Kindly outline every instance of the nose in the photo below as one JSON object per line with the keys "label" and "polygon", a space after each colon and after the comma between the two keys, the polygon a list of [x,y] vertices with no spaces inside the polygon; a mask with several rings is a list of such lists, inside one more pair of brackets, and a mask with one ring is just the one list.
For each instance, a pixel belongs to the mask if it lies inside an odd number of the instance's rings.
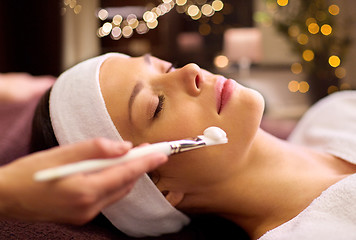
{"label": "nose", "polygon": [[181,85],[183,82],[183,85],[185,89],[190,95],[195,96],[199,95],[201,90],[201,86],[203,82],[202,69],[196,64],[191,63],[186,65],[180,69],[177,70],[177,74],[179,74],[179,78],[181,81]]}

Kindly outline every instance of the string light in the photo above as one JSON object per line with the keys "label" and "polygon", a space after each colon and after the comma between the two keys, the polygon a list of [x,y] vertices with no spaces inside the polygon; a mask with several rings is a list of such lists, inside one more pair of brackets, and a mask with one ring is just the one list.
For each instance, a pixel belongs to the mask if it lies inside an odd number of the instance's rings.
{"label": "string light", "polygon": [[[158,18],[168,13],[175,7],[178,13],[184,13],[189,16],[193,20],[199,20],[203,17],[212,17],[217,12],[221,11],[224,7],[223,1],[219,0],[215,0],[208,3],[207,0],[162,0],[161,4],[152,8],[152,9],[144,12],[140,20],[138,15],[130,14],[125,18],[119,14],[115,15],[112,19],[112,22],[106,22],[98,29],[97,34],[100,38],[110,34],[113,39],[117,40],[122,37],[128,38],[132,36],[135,30],[139,34],[146,34],[149,30],[154,29],[158,26]],[[199,27],[199,31],[203,36],[211,33],[211,28],[207,23],[202,23]],[[105,9],[100,9],[97,14],[97,16],[100,20],[105,21],[109,18],[109,12]],[[222,23],[224,19],[222,15],[213,19],[213,23],[218,24]],[[112,25],[110,29],[108,23]],[[72,0],[64,0],[68,2]]]}
{"label": "string light", "polygon": [[80,13],[82,9],[82,6],[79,2],[79,0],[63,0],[63,5],[62,12],[63,16],[67,11],[67,9],[72,9],[75,14],[79,14]]}

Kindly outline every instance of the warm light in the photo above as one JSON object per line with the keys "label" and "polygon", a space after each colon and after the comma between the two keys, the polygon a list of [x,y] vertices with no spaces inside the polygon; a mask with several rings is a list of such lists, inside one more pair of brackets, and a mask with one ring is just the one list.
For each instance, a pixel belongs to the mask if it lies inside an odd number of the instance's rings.
{"label": "warm light", "polygon": [[209,17],[213,15],[214,13],[214,11],[211,5],[207,4],[206,4],[202,6],[201,11],[203,15],[204,13],[204,15]]}
{"label": "warm light", "polygon": [[182,6],[186,4],[187,2],[187,0],[176,0],[176,4],[179,6]]}
{"label": "warm light", "polygon": [[312,23],[308,25],[308,31],[312,34],[317,34],[319,31],[319,25],[316,23]]}
{"label": "warm light", "polygon": [[112,24],[108,22],[104,23],[102,27],[103,33],[107,34],[110,33],[110,32],[112,28]]}
{"label": "warm light", "polygon": [[308,26],[313,23],[317,23],[316,19],[314,18],[308,18],[306,21],[306,26]]}
{"label": "warm light", "polygon": [[330,94],[331,94],[339,90],[337,86],[331,85],[333,86],[329,86],[327,91],[329,95]]}
{"label": "warm light", "polygon": [[74,8],[77,4],[77,1],[75,0],[71,0],[69,4],[70,8]]}
{"label": "warm light", "polygon": [[155,13],[154,13],[150,11],[146,11],[143,15],[144,22],[145,21],[148,23],[153,22],[156,20],[156,16]]}
{"label": "warm light", "polygon": [[113,18],[113,24],[118,25],[120,25],[123,19],[124,18],[120,15],[115,15]]}
{"label": "warm light", "polygon": [[133,31],[132,27],[128,26],[125,26],[122,30],[122,35],[126,38],[128,38],[132,36],[133,32]]}
{"label": "warm light", "polygon": [[291,66],[291,71],[295,74],[300,74],[302,72],[303,68],[301,64],[299,63],[293,63]]}
{"label": "warm light", "polygon": [[330,5],[328,9],[329,13],[333,15],[338,15],[340,11],[340,9],[338,5],[332,4],[334,5]]}
{"label": "warm light", "polygon": [[82,6],[80,5],[76,5],[74,8],[74,12],[75,14],[79,14],[81,12],[82,8]]}
{"label": "warm light", "polygon": [[340,58],[337,56],[334,55],[329,58],[329,62],[330,66],[335,67],[335,68],[339,66],[341,62]]}
{"label": "warm light", "polygon": [[140,21],[136,29],[136,32],[139,34],[144,34],[148,32],[149,30],[145,22],[144,21]]}
{"label": "warm light", "polygon": [[288,85],[288,87],[289,91],[293,92],[297,92],[299,89],[299,83],[297,81],[293,80],[294,81],[290,81]]}
{"label": "warm light", "polygon": [[288,0],[277,0],[277,4],[281,6],[286,6],[288,4]]}
{"label": "warm light", "polygon": [[345,77],[346,75],[346,69],[342,67],[337,67],[335,70],[335,76],[340,79]]}
{"label": "warm light", "polygon": [[220,11],[222,10],[224,6],[223,2],[219,0],[215,0],[214,2],[213,0],[212,7],[214,11]]}
{"label": "warm light", "polygon": [[149,22],[148,21],[147,26],[149,29],[153,29],[157,27],[158,25],[158,21],[156,20],[153,22]]}
{"label": "warm light", "polygon": [[326,24],[324,24],[323,26],[322,24],[321,30],[322,34],[326,35],[326,36],[331,34],[332,32],[332,27],[330,25]]}
{"label": "warm light", "polygon": [[314,52],[311,50],[305,50],[303,53],[303,59],[306,61],[312,61],[314,58]]}
{"label": "warm light", "polygon": [[216,67],[220,68],[224,68],[228,66],[229,62],[228,58],[227,57],[223,55],[218,55],[220,56],[216,56],[214,60],[214,63]]}
{"label": "warm light", "polygon": [[121,28],[119,27],[114,27],[111,32],[112,37],[116,40],[119,40],[117,39],[121,38],[122,34]]}
{"label": "warm light", "polygon": [[200,10],[197,15],[193,16],[190,17],[194,20],[197,20],[201,18],[202,14],[202,13]]}
{"label": "warm light", "polygon": [[196,5],[192,5],[188,8],[187,12],[189,16],[194,16],[198,15],[200,11],[198,7]]}
{"label": "warm light", "polygon": [[301,93],[305,93],[309,91],[309,84],[305,81],[301,81],[299,84],[299,90]]}
{"label": "warm light", "polygon": [[307,35],[305,34],[300,34],[297,38],[298,43],[302,45],[306,45],[309,41],[309,39]]}
{"label": "warm light", "polygon": [[104,9],[100,9],[102,10],[99,10],[98,15],[99,19],[103,20],[102,21],[107,19],[108,15],[108,11]]}

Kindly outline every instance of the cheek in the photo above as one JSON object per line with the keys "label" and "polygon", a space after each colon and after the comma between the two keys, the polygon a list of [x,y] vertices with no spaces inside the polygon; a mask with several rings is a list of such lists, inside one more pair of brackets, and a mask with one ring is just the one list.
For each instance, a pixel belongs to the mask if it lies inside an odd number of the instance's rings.
{"label": "cheek", "polygon": [[170,140],[175,140],[194,137],[202,135],[204,130],[208,127],[214,124],[213,117],[209,116],[207,111],[198,104],[188,104],[180,106],[171,107],[153,124],[146,136],[151,140],[157,141]]}

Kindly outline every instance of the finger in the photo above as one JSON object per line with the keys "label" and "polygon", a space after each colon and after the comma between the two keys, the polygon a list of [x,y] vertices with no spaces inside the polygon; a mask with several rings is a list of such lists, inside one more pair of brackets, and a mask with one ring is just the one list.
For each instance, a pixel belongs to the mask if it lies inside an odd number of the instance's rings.
{"label": "finger", "polygon": [[117,142],[102,138],[98,139],[94,139],[78,143],[54,148],[41,153],[43,158],[46,158],[46,161],[52,162],[53,165],[60,164],[64,164],[88,159],[107,158],[117,157],[122,155],[126,153],[131,147],[132,149],[132,144],[128,142]]}
{"label": "finger", "polygon": [[112,167],[91,175],[91,179],[96,185],[99,189],[102,189],[104,194],[111,193],[112,191],[116,191],[125,186],[133,181],[135,181],[145,173],[151,171],[167,161],[168,157],[161,153],[152,153],[141,158]]}

